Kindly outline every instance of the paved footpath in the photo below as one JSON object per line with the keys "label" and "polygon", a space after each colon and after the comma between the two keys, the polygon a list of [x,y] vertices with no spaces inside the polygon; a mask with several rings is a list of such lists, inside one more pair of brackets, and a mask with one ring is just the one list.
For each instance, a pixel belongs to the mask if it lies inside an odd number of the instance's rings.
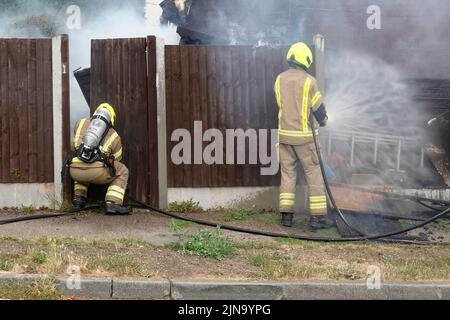
{"label": "paved footpath", "polygon": [[[121,299],[161,299],[184,300],[307,300],[311,299],[326,300],[336,299],[341,300],[348,300],[352,299],[365,300],[450,300],[450,282],[397,282],[383,283],[381,289],[369,290],[364,282],[314,282],[310,281],[278,282],[264,282],[188,281],[170,280],[152,281],[113,279],[82,279],[78,282],[73,279],[58,278],[59,288],[65,295],[106,299],[114,298]],[[35,275],[19,275],[6,273],[0,275],[0,286],[12,282],[27,283],[46,277]]]}

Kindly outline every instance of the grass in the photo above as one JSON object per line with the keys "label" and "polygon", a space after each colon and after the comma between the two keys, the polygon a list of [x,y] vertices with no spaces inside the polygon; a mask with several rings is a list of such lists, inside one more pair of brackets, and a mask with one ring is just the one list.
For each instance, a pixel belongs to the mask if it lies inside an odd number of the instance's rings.
{"label": "grass", "polygon": [[87,265],[88,269],[94,269],[99,268],[111,273],[123,275],[140,275],[140,265],[136,257],[130,254],[118,253],[110,253],[104,256],[100,256],[89,261]]}
{"label": "grass", "polygon": [[260,254],[253,254],[248,257],[250,263],[255,266],[261,269],[265,278],[270,279],[289,279],[293,278],[300,279],[323,279],[340,280],[344,279],[349,280],[357,280],[365,278],[364,272],[355,269],[347,265],[331,265],[315,263],[309,264],[300,264],[288,256],[277,254],[273,255],[264,253]]}
{"label": "grass", "polygon": [[[186,277],[198,275],[215,275],[219,278],[236,277],[250,279],[287,280],[365,280],[368,265],[377,265],[381,268],[383,280],[390,281],[450,280],[450,246],[423,246],[369,243],[318,243],[287,238],[269,239],[262,241],[234,241],[223,234],[221,230],[204,229],[191,235],[185,235],[169,247],[176,252],[138,240],[88,240],[69,238],[54,238],[44,237],[32,240],[24,240],[11,237],[0,238],[0,271],[13,272],[28,274],[45,274],[53,276],[65,275],[70,265],[80,266],[82,276],[124,276],[141,278],[174,277],[181,272]],[[169,263],[155,263],[155,259],[163,259]],[[178,263],[182,264],[183,268],[172,268]],[[190,256],[202,257],[201,261]],[[228,256],[233,264],[229,266]]]}
{"label": "grass", "polygon": [[194,225],[194,223],[188,221],[180,220],[172,218],[169,222],[169,229],[173,232],[177,233],[178,234],[182,233],[188,228]]}
{"label": "grass", "polygon": [[222,235],[220,228],[218,228],[212,232],[207,229],[203,229],[198,232],[191,235],[183,243],[177,242],[170,245],[171,248],[176,250],[185,255],[205,257],[211,258],[217,260],[222,260],[226,257],[234,255],[237,248],[235,242],[231,239]]}
{"label": "grass", "polygon": [[32,254],[32,261],[37,264],[43,264],[47,261],[48,257],[48,255],[45,251],[41,250],[38,250],[33,253]]}
{"label": "grass", "polygon": [[199,202],[194,202],[191,198],[190,200],[179,202],[173,202],[169,204],[169,211],[176,213],[195,213],[202,212],[204,211],[202,207],[200,206]]}
{"label": "grass", "polygon": [[446,229],[450,229],[450,220],[448,219],[441,219],[436,222],[442,227]]}
{"label": "grass", "polygon": [[229,211],[226,212],[223,216],[222,220],[226,222],[239,221],[247,220],[248,219],[254,215],[256,214],[253,210],[245,209],[241,209],[243,208],[239,209],[233,209]]}
{"label": "grass", "polygon": [[11,282],[4,285],[0,285],[0,299],[23,300],[59,300],[64,298],[64,296],[57,288],[56,281],[49,279],[44,279],[29,283]]}

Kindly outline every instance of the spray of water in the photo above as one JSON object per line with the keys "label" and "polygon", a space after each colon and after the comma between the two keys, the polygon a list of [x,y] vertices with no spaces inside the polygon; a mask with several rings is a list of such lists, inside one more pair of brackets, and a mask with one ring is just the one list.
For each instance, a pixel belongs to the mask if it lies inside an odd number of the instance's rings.
{"label": "spray of water", "polygon": [[406,135],[419,134],[418,130],[423,124],[424,119],[413,99],[414,93],[411,87],[404,82],[404,77],[397,69],[378,58],[349,50],[338,52],[334,51],[328,52],[327,71],[327,103],[330,115],[330,124],[332,128],[375,133],[386,133]]}

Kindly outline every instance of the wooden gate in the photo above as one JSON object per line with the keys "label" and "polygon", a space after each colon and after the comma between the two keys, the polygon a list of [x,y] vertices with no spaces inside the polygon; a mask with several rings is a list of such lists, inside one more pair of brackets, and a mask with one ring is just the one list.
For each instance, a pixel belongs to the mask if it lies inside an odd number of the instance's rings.
{"label": "wooden gate", "polygon": [[109,102],[114,106],[117,112],[117,131],[121,135],[124,148],[124,162],[130,170],[130,196],[138,200],[158,204],[158,173],[156,137],[156,107],[154,103],[156,92],[154,86],[156,73],[150,69],[154,64],[146,62],[152,60],[155,56],[153,48],[155,37],[149,38],[93,40],[91,51],[91,110],[94,111],[98,105],[104,102]]}

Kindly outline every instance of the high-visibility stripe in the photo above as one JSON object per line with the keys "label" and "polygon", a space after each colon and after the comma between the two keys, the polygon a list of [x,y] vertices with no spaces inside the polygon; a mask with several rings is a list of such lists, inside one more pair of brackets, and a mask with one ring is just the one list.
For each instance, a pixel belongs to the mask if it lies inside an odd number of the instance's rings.
{"label": "high-visibility stripe", "polygon": [[88,119],[82,119],[80,122],[78,127],[77,128],[76,133],[74,139],[74,143],[73,141],[74,148],[76,148],[82,143],[79,143],[79,141],[81,134],[82,129],[84,126],[87,120]]}
{"label": "high-visibility stripe", "polygon": [[316,104],[322,96],[320,92],[317,92],[313,98],[311,104],[312,102],[312,106],[315,107]]}
{"label": "high-visibility stripe", "polygon": [[121,147],[120,150],[116,152],[113,156],[115,156],[113,157],[117,159],[120,158],[122,156],[123,150]]}
{"label": "high-visibility stripe", "polygon": [[275,83],[275,91],[276,95],[277,103],[280,108],[282,107],[281,98],[281,83],[280,76],[278,76]]}
{"label": "high-visibility stripe", "polygon": [[289,200],[282,200],[284,201],[280,201],[280,207],[293,207],[295,205],[295,201]]}
{"label": "high-visibility stripe", "polygon": [[115,191],[122,194],[125,194],[125,190],[122,188],[118,186],[110,186],[108,189],[108,191]]}
{"label": "high-visibility stripe", "polygon": [[280,193],[280,197],[291,197],[295,198],[295,193]]}
{"label": "high-visibility stripe", "polygon": [[315,202],[327,201],[327,199],[324,195],[324,197],[316,198],[310,198],[310,201]]}
{"label": "high-visibility stripe", "polygon": [[321,195],[317,196],[311,196],[308,198],[313,199],[326,199],[326,195]]}
{"label": "high-visibility stripe", "polygon": [[308,110],[309,102],[309,93],[311,85],[311,79],[307,78],[305,83],[304,86],[303,90],[302,111],[302,128],[304,132],[309,131],[310,133],[309,126],[309,121],[308,117],[309,109]]}
{"label": "high-visibility stripe", "polygon": [[103,145],[101,149],[101,150],[106,152],[111,146],[118,137],[119,139],[119,134],[118,136],[117,132],[114,132]]}
{"label": "high-visibility stripe", "polygon": [[77,191],[88,191],[88,187],[84,185],[77,183],[75,183],[74,188]]}
{"label": "high-visibility stripe", "polygon": [[277,103],[279,107],[279,111],[278,116],[279,124],[281,127],[281,123],[283,112],[283,108],[281,98],[281,83],[280,76],[278,76],[275,83],[275,88],[274,86],[276,97]]}
{"label": "high-visibility stripe", "polygon": [[319,206],[310,206],[310,210],[323,210],[328,208],[327,205],[323,205]]}
{"label": "high-visibility stripe", "polygon": [[291,196],[280,196],[280,200],[295,200],[295,195]]}
{"label": "high-visibility stripe", "polygon": [[122,194],[118,192],[112,190],[108,190],[107,195],[106,193],[107,198],[108,196],[117,198],[118,199],[123,200],[124,198],[124,194]]}
{"label": "high-visibility stripe", "polygon": [[312,201],[311,199],[310,204],[316,204],[318,205],[323,204],[327,204],[327,201],[326,200],[322,200],[318,201],[319,200]]}
{"label": "high-visibility stripe", "polygon": [[[294,131],[279,129],[279,134],[280,136],[295,137],[313,137],[313,132],[311,131]],[[319,130],[316,130],[316,135],[320,134],[319,133]]]}

